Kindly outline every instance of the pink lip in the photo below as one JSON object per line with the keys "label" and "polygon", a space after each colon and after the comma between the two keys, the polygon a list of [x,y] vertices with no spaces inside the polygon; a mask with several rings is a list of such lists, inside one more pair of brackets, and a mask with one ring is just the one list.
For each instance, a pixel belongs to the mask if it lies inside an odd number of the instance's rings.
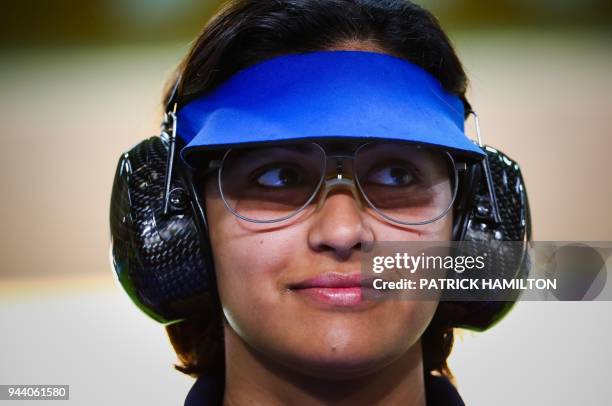
{"label": "pink lip", "polygon": [[362,291],[367,284],[359,273],[355,274],[327,273],[298,283],[290,286],[293,291],[306,298],[325,304],[339,306],[357,306],[363,302]]}

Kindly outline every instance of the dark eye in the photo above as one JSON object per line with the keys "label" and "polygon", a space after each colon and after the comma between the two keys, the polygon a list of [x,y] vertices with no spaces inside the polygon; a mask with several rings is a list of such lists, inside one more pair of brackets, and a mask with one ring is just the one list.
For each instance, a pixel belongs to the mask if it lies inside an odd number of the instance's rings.
{"label": "dark eye", "polygon": [[258,172],[255,178],[255,182],[260,186],[275,188],[293,187],[298,186],[303,182],[304,177],[301,171],[297,168],[289,166],[278,166],[274,167],[269,167]]}
{"label": "dark eye", "polygon": [[367,176],[367,182],[385,186],[407,186],[413,183],[415,179],[413,172],[405,168],[393,166],[387,166],[385,167],[380,167],[375,169]]}

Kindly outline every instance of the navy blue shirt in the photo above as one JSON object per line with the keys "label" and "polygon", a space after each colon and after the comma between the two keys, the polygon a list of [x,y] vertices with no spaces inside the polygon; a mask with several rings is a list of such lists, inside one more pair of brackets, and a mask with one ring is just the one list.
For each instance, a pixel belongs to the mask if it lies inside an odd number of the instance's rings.
{"label": "navy blue shirt", "polygon": [[[224,383],[222,378],[213,375],[199,377],[188,394],[184,404],[186,406],[217,406],[222,404]],[[465,405],[454,386],[445,378],[431,375],[426,375],[425,380],[425,389],[427,402],[427,406],[465,406]]]}

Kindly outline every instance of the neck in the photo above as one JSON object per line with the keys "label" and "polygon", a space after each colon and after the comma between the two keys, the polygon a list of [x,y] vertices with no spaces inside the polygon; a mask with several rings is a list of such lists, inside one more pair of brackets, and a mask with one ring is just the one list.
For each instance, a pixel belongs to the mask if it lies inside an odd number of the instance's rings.
{"label": "neck", "polygon": [[333,379],[311,376],[271,361],[250,347],[225,323],[225,348],[226,366],[224,406],[235,406],[249,404],[282,405],[289,404],[322,405],[332,404],[337,405],[372,404],[425,406],[425,388],[420,340],[398,359],[375,372],[354,378]]}

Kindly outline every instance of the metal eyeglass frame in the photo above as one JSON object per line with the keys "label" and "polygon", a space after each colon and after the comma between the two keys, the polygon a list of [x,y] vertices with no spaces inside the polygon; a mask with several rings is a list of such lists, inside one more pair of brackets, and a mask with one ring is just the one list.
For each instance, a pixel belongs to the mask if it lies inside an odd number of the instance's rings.
{"label": "metal eyeglass frame", "polygon": [[[169,215],[170,199],[170,187],[172,183],[175,154],[177,119],[176,115],[177,105],[176,99],[180,80],[180,75],[174,86],[170,97],[166,106],[166,111],[164,115],[164,119],[161,125],[160,137],[168,142],[169,152],[167,155],[166,170],[163,199],[164,203],[163,210],[163,215]],[[492,175],[487,154],[481,162],[484,172],[489,196],[492,206],[492,213],[494,221],[499,225],[501,222],[501,216],[492,179]],[[467,114],[474,117],[477,139],[475,143],[484,150],[485,146],[482,139],[479,122],[478,114],[471,109]],[[278,220],[268,221],[255,221],[256,222],[279,222],[285,220],[298,213],[312,201],[311,198],[308,203],[298,211],[287,217]],[[457,176],[457,170],[464,170],[468,167],[465,163],[461,163],[461,169],[455,165],[455,173]],[[398,222],[379,212],[375,207],[374,210],[385,218],[393,222]],[[457,196],[457,191],[456,189],[452,200],[451,207]],[[248,221],[254,220],[238,215],[238,217]],[[428,222],[419,224],[427,224],[440,219],[437,218]],[[320,184],[317,189],[312,198],[316,197]],[[201,205],[197,201],[197,205],[202,213]],[[411,225],[405,222],[399,222],[400,224]],[[231,212],[237,215],[232,209],[228,207]],[[449,207],[442,216],[451,208]],[[227,202],[223,199],[227,208]],[[458,186],[456,182],[455,190]],[[362,191],[362,196],[365,196]]]}
{"label": "metal eyeglass frame", "polygon": [[[337,187],[348,188],[352,193],[359,206],[361,207],[360,195],[374,211],[386,220],[402,225],[415,226],[430,224],[444,217],[453,206],[458,193],[459,177],[458,172],[466,169],[467,165],[461,162],[457,163],[451,154],[447,151],[443,151],[450,161],[454,177],[453,196],[448,206],[441,214],[430,220],[419,222],[408,222],[396,219],[382,212],[371,202],[359,181],[358,177],[355,172],[352,178],[345,178],[342,172],[344,160],[350,160],[354,163],[355,157],[361,149],[375,143],[367,142],[358,146],[352,155],[328,154],[322,146],[317,143],[310,143],[321,150],[324,161],[323,171],[320,180],[310,196],[305,203],[290,214],[277,219],[265,220],[254,219],[243,216],[230,206],[223,192],[222,181],[222,175],[223,167],[227,157],[234,149],[228,149],[221,160],[214,160],[209,163],[209,171],[217,170],[217,180],[219,192],[226,208],[234,215],[242,220],[254,223],[261,223],[265,224],[282,222],[291,218],[303,211],[316,197],[320,195],[316,211],[322,206],[330,190]],[[336,162],[337,173],[335,178],[327,178],[328,164],[331,160]],[[324,183],[324,189],[321,195],[321,187]],[[422,147],[417,144],[417,148]]]}

